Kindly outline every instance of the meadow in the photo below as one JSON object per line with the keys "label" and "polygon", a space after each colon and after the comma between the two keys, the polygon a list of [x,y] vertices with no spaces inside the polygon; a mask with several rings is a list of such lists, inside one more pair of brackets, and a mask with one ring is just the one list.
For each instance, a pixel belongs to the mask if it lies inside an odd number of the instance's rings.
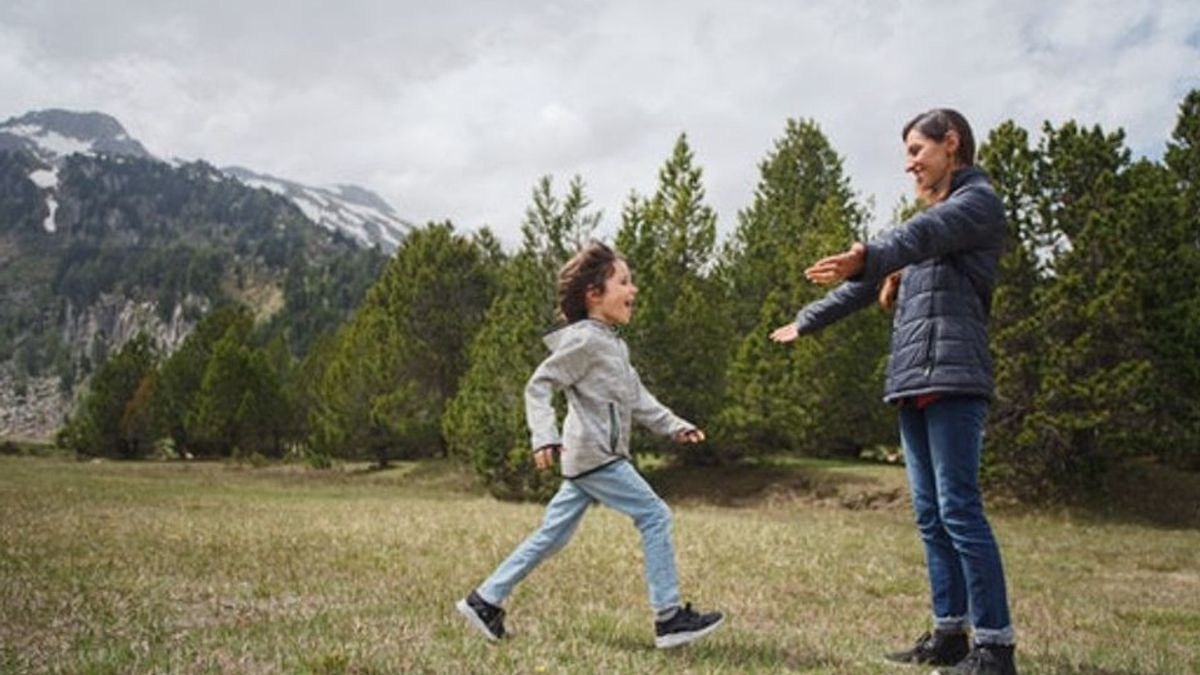
{"label": "meadow", "polygon": [[[477,488],[464,470],[444,462],[403,463],[379,472],[349,464],[322,471],[294,465],[249,466],[226,463],[76,461],[65,457],[0,457],[0,668],[3,672],[170,673],[925,673],[927,669],[888,665],[879,654],[908,644],[929,622],[923,555],[909,512],[902,467],[782,459],[723,471],[650,469],[650,478],[673,505],[683,595],[702,607],[726,610],[728,623],[705,641],[674,650],[655,651],[637,532],[625,518],[600,508],[589,513],[571,545],[528,578],[509,602],[510,640],[488,645],[453,610],[453,603],[475,585],[540,521],[541,505],[499,502]],[[1127,675],[1200,672],[1200,528],[1192,475],[1172,494],[1130,493],[1130,505],[1164,501],[1177,507],[1168,519],[1129,510],[1031,509],[997,503],[991,517],[1005,556],[1022,672]]]}

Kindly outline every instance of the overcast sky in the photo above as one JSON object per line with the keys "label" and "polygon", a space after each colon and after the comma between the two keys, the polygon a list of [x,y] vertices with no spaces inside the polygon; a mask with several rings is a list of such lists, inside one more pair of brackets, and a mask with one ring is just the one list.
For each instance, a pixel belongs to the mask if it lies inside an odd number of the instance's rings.
{"label": "overcast sky", "polygon": [[1013,0],[966,2],[742,0],[719,2],[688,0],[366,2],[110,0],[5,0],[0,9],[0,119],[47,107],[107,112],[157,155],[237,165],[310,184],[355,183],[376,191],[412,222],[449,219],[464,230],[487,224],[513,245],[532,186],[540,175],[552,174],[561,188],[574,173],[584,178],[595,207],[605,211],[601,234],[615,232],[622,204],[631,190],[649,194],[678,134],[687,132],[723,234],[735,227],[737,211],[750,203],[760,163],[790,118],[813,118],[829,137],[862,199],[874,198],[876,220],[883,224],[899,196],[908,190],[898,129],[915,113],[938,105],[959,108],[980,135],[1009,117],[1031,130],[1070,119],[1125,129],[1134,154],[1160,158],[1184,94],[1200,85],[1200,1],[1120,2]]}

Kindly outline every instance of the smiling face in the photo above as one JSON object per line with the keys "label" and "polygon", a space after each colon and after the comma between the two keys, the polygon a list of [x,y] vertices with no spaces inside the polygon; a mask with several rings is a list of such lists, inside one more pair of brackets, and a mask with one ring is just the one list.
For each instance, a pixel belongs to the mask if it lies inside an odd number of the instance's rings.
{"label": "smiling face", "polygon": [[589,317],[609,325],[627,325],[632,317],[633,305],[638,289],[633,283],[631,273],[625,261],[618,258],[613,265],[611,274],[606,278],[603,289],[592,289],[587,292],[586,299]]}
{"label": "smiling face", "polygon": [[951,173],[960,166],[954,154],[958,151],[958,136],[953,130],[947,132],[943,141],[937,141],[926,136],[913,127],[905,138],[906,158],[906,172],[914,175],[916,196],[929,203],[935,203],[945,198],[949,191]]}

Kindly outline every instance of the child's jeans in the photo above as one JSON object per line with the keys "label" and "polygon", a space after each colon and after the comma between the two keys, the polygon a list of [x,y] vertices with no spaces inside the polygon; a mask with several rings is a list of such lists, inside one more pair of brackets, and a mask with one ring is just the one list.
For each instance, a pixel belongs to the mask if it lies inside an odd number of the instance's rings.
{"label": "child's jeans", "polygon": [[671,534],[672,517],[669,508],[628,461],[618,461],[581,477],[564,480],[548,506],[541,527],[524,541],[493,573],[477,590],[484,600],[499,606],[510,594],[516,585],[544,560],[562,548],[571,538],[588,507],[596,501],[631,517],[641,534],[645,561],[645,575],[651,605],[656,611],[679,606],[678,580]]}
{"label": "child's jeans", "polygon": [[905,404],[900,410],[900,428],[917,525],[925,545],[935,624],[939,630],[965,630],[973,624],[975,643],[1010,644],[1015,640],[1007,603],[1005,578],[999,550],[984,512],[978,481],[983,429],[988,407],[987,398],[946,395],[923,408]]}

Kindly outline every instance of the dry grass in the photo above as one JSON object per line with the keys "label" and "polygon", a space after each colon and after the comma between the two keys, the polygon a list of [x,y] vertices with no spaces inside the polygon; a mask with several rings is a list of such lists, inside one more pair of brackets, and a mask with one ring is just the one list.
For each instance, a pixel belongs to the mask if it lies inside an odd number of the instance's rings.
{"label": "dry grass", "polygon": [[[571,546],[532,575],[511,599],[509,625],[515,638],[493,647],[469,632],[452,608],[542,517],[539,505],[502,503],[460,487],[468,477],[440,464],[409,464],[387,471],[311,471],[295,467],[241,468],[223,464],[79,463],[59,459],[0,457],[0,669],[9,672],[125,673],[130,672],[236,673],[717,672],[891,673],[876,655],[910,640],[928,620],[922,554],[906,508],[892,497],[904,480],[900,469],[803,463],[762,465],[732,473],[658,474],[654,477],[676,504],[676,539],[685,598],[728,611],[730,622],[706,642],[667,652],[654,651],[636,532],[621,516],[601,509],[588,516]],[[1005,554],[1019,635],[1022,673],[1200,673],[1200,530],[1054,514],[1005,513],[992,517]],[[719,474],[732,486],[724,496],[700,499]]]}

